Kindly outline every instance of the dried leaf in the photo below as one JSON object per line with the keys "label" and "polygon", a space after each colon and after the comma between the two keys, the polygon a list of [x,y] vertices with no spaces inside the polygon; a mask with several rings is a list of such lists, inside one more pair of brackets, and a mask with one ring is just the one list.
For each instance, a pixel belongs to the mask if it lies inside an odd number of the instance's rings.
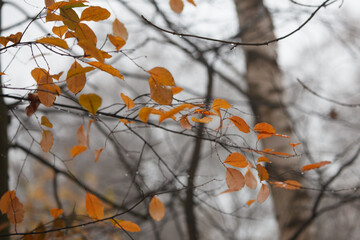
{"label": "dried leaf", "polygon": [[186,104],[181,104],[181,105],[174,108],[160,115],[159,122],[159,124],[166,119],[171,117],[178,113],[186,108],[188,108],[193,105],[189,104],[184,103]]}
{"label": "dried leaf", "polygon": [[29,107],[28,105],[25,110],[27,116],[30,117],[37,111],[39,104],[40,106],[40,101],[37,94],[36,93],[34,94],[30,93],[28,94],[28,98],[30,101]]}
{"label": "dried leaf", "polygon": [[46,116],[42,116],[41,119],[41,125],[45,126],[49,128],[52,128],[53,126],[53,125],[48,119]]}
{"label": "dried leaf", "polygon": [[231,168],[227,168],[226,175],[226,182],[229,190],[232,190],[237,191],[243,188],[245,184],[245,179],[242,173],[239,171],[235,169]]}
{"label": "dried leaf", "polygon": [[12,191],[7,191],[7,192],[3,194],[0,200],[0,209],[2,213],[2,214],[6,214],[8,210],[9,208],[10,210],[11,201],[12,201],[16,198],[16,194],[14,190],[10,190]]}
{"label": "dried leaf", "polygon": [[17,34],[12,34],[5,38],[8,39],[6,40],[13,42],[15,44],[19,43],[22,36],[22,33],[20,32],[15,33]]}
{"label": "dried leaf", "polygon": [[169,2],[171,8],[174,12],[179,14],[183,11],[184,5],[183,0],[170,0],[170,4]]}
{"label": "dried leaf", "polygon": [[99,162],[98,161],[103,150],[103,148],[101,148],[99,149],[94,151],[95,161],[95,162]]}
{"label": "dried leaf", "polygon": [[165,209],[164,205],[159,199],[154,196],[150,202],[149,207],[149,213],[152,218],[156,221],[159,221],[164,217],[165,213]]}
{"label": "dried leaf", "polygon": [[129,232],[139,232],[141,230],[139,226],[136,224],[130,221],[120,220],[111,219],[111,221],[115,227],[116,227]]}
{"label": "dried leaf", "polygon": [[269,179],[269,175],[267,170],[266,169],[266,168],[259,164],[257,164],[256,167],[260,181],[265,181]]}
{"label": "dried leaf", "polygon": [[44,153],[45,152],[49,152],[53,145],[54,140],[52,132],[48,130],[43,130],[42,134],[42,138],[40,142],[40,145]]}
{"label": "dried leaf", "polygon": [[120,37],[122,39],[126,41],[128,40],[128,33],[126,28],[123,23],[122,23],[117,19],[115,19],[112,25],[113,32],[116,37]]}
{"label": "dried leaf", "polygon": [[179,87],[172,87],[173,96],[174,95],[175,95],[183,91],[183,88]]}
{"label": "dried leaf", "polygon": [[51,5],[55,3],[55,1],[53,0],[45,0],[45,5],[46,7],[50,7]]}
{"label": "dried leaf", "polygon": [[71,151],[71,154],[73,158],[78,155],[82,153],[86,150],[87,150],[87,147],[82,145],[77,145],[73,146],[73,147]]}
{"label": "dried leaf", "polygon": [[262,184],[262,185],[257,197],[257,202],[261,204],[262,203],[267,199],[270,193],[270,189],[269,188],[266,184]]}
{"label": "dried leaf", "polygon": [[50,210],[50,212],[54,219],[57,219],[62,213],[63,215],[64,210],[62,209],[54,208]]}
{"label": "dried leaf", "polygon": [[249,165],[244,155],[240,153],[236,152],[233,153],[229,154],[224,162],[225,163],[235,167],[244,168]]}
{"label": "dried leaf", "polygon": [[302,143],[290,143],[288,144],[294,148],[297,146],[301,144]]}
{"label": "dried leaf", "polygon": [[98,109],[101,105],[102,101],[101,97],[100,97],[96,94],[84,94],[79,97],[79,103],[84,109],[88,110],[91,114],[95,115]]}
{"label": "dried leaf", "polygon": [[123,77],[120,73],[119,70],[116,69],[110,65],[100,62],[87,62],[88,64],[93,66],[112,75],[113,76],[117,77],[121,79],[123,79]]}
{"label": "dried leaf", "polygon": [[157,84],[163,85],[166,86],[174,86],[175,84],[174,79],[171,73],[166,69],[162,67],[156,67],[148,71],[153,79],[156,83]]}
{"label": "dried leaf", "polygon": [[173,95],[171,87],[159,84],[153,79],[155,78],[150,77],[149,80],[150,93],[151,99],[158,103],[162,105],[169,105],[171,104],[173,99]]}
{"label": "dried leaf", "polygon": [[134,107],[135,107],[135,105],[132,99],[125,95],[126,94],[121,93],[121,97],[128,109],[130,109]]}
{"label": "dried leaf", "polygon": [[313,164],[306,165],[302,167],[302,172],[309,171],[309,170],[316,169],[322,167],[331,163],[330,161],[320,161],[322,162],[318,162]]}
{"label": "dried leaf", "polygon": [[180,121],[179,121],[182,128],[190,130],[192,127],[192,126],[189,121],[187,117],[187,115],[183,115],[180,119]]}
{"label": "dried leaf", "polygon": [[35,81],[39,84],[40,80],[41,79],[45,76],[49,76],[50,74],[45,69],[39,68],[34,68],[31,72],[31,74]]}
{"label": "dried leaf", "polygon": [[290,190],[296,190],[301,188],[303,186],[300,183],[294,180],[287,180],[283,182],[279,181],[273,181],[269,183],[273,185],[274,185],[274,186]]}
{"label": "dried leaf", "polygon": [[37,43],[39,43],[55,46],[60,47],[66,49],[68,49],[69,48],[65,40],[61,39],[62,38],[49,37],[46,37],[36,40]]}
{"label": "dried leaf", "polygon": [[[60,15],[62,16],[62,20],[63,22],[69,29],[74,30],[78,27],[80,20],[77,14],[72,8],[68,8],[66,9],[63,7],[61,7],[60,10]],[[53,5],[49,7],[50,11],[53,6]]]}
{"label": "dried leaf", "polygon": [[108,37],[108,38],[110,41],[115,47],[118,52],[126,43],[127,42],[123,39],[119,37],[115,36],[109,34]]}
{"label": "dried leaf", "polygon": [[88,193],[86,195],[85,204],[86,210],[89,216],[94,220],[99,220],[103,218],[104,214],[104,208],[101,202],[95,195]]}
{"label": "dried leaf", "polygon": [[111,14],[110,13],[107,9],[99,7],[100,6],[90,6],[83,11],[80,18],[80,21],[101,21],[109,18]]}
{"label": "dried leaf", "polygon": [[237,128],[241,131],[245,133],[249,133],[250,131],[250,129],[246,122],[241,118],[237,116],[233,116],[229,118],[230,121],[234,123]]}
{"label": "dried leaf", "polygon": [[69,90],[75,94],[79,93],[84,87],[86,82],[86,77],[85,73],[93,70],[95,68],[89,67],[87,67],[83,68],[76,60],[71,66],[67,74],[66,82],[69,89]]}
{"label": "dried leaf", "polygon": [[14,190],[10,191],[9,191],[4,194],[3,195],[0,200],[0,209],[2,213],[3,214],[7,214],[7,216],[9,220],[12,224],[20,223],[23,221],[24,215],[23,205],[20,201],[16,196],[16,194]]}
{"label": "dried leaf", "polygon": [[248,169],[246,174],[245,175],[245,184],[248,188],[253,189],[255,189],[257,185],[257,181],[255,177],[252,173],[250,169]]}

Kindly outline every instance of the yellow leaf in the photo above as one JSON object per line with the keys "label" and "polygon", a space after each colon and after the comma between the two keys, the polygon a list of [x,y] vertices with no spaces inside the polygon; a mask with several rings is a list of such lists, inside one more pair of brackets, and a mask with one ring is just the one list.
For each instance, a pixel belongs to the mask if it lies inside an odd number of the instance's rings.
{"label": "yellow leaf", "polygon": [[159,221],[164,217],[165,213],[165,208],[163,204],[159,199],[154,196],[151,201],[149,205],[149,211],[150,215],[155,221]]}
{"label": "yellow leaf", "polygon": [[244,155],[240,153],[236,152],[233,153],[229,154],[225,161],[223,162],[225,163],[235,167],[244,168],[249,165]]}
{"label": "yellow leaf", "polygon": [[302,172],[308,171],[310,170],[319,168],[331,163],[330,161],[320,161],[322,162],[318,162],[313,164],[306,165],[302,167]]}
{"label": "yellow leaf", "polygon": [[132,99],[125,95],[126,94],[121,93],[121,97],[128,109],[130,109],[134,107],[135,105]]}
{"label": "yellow leaf", "polygon": [[162,105],[169,105],[172,103],[173,95],[172,89],[168,86],[166,86],[159,84],[151,77],[150,76],[149,83],[150,89],[150,93],[151,99],[158,103]]}
{"label": "yellow leaf", "polygon": [[178,13],[178,14],[182,12],[184,7],[184,4],[182,0],[170,0],[170,6],[172,10],[176,13]]}
{"label": "yellow leaf", "polygon": [[262,184],[262,185],[257,197],[257,202],[259,203],[263,203],[268,197],[270,193],[270,189],[269,188],[266,184]]}
{"label": "yellow leaf", "polygon": [[213,119],[210,117],[204,117],[200,119],[193,117],[190,119],[194,122],[204,123],[208,123],[212,121]]}
{"label": "yellow leaf", "polygon": [[108,37],[108,38],[110,41],[115,47],[117,51],[121,49],[126,43],[126,41],[119,37],[114,36],[109,34]]}
{"label": "yellow leaf", "polygon": [[94,151],[95,161],[96,163],[98,161],[103,150],[103,148],[101,148],[99,149]]}
{"label": "yellow leaf", "polygon": [[89,216],[94,220],[99,220],[103,218],[104,214],[104,208],[101,202],[95,195],[88,193],[86,195],[85,204],[86,210]]}
{"label": "yellow leaf", "polygon": [[78,155],[82,153],[86,150],[87,150],[87,147],[82,145],[77,145],[73,146],[73,147],[71,151],[71,154],[73,158]]}
{"label": "yellow leaf", "polygon": [[62,213],[63,215],[64,210],[62,209],[54,208],[50,210],[50,212],[54,219],[57,219]]}
{"label": "yellow leaf", "polygon": [[174,95],[175,95],[183,91],[183,88],[179,87],[172,87],[173,96]]}
{"label": "yellow leaf", "polygon": [[96,94],[84,94],[79,97],[79,103],[84,109],[88,110],[91,114],[95,115],[98,109],[101,105],[102,101],[101,97],[100,97]]}
{"label": "yellow leaf", "polygon": [[53,126],[51,122],[50,122],[46,116],[42,116],[41,119],[41,125],[45,126],[49,128],[52,128]]}
{"label": "yellow leaf", "polygon": [[233,122],[237,128],[241,131],[245,133],[249,133],[250,131],[250,129],[246,122],[241,118],[237,116],[233,116],[229,118],[231,122]]}
{"label": "yellow leaf", "polygon": [[162,67],[156,67],[148,71],[153,79],[156,83],[157,84],[167,86],[174,86],[175,84],[172,74],[166,69]]}
{"label": "yellow leaf", "polygon": [[80,18],[80,21],[101,21],[106,19],[110,17],[110,12],[106,9],[96,6],[90,6],[83,11]]}
{"label": "yellow leaf", "polygon": [[88,62],[86,63],[95,67],[112,75],[121,79],[123,79],[123,77],[118,70],[113,67],[110,65],[101,62],[97,62],[93,61],[95,62]]}
{"label": "yellow leaf", "polygon": [[256,166],[258,173],[258,175],[260,179],[260,181],[265,181],[269,179],[269,175],[266,169],[262,165],[258,164]]}
{"label": "yellow leaf", "polygon": [[242,173],[239,171],[235,169],[231,168],[227,168],[226,173],[226,182],[229,190],[232,190],[237,191],[243,188],[245,184],[245,179]]}
{"label": "yellow leaf", "polygon": [[54,140],[52,132],[48,130],[43,130],[42,134],[42,138],[40,142],[40,145],[44,153],[45,152],[49,152],[53,145]]}
{"label": "yellow leaf", "polygon": [[128,39],[128,33],[126,28],[123,23],[122,23],[117,19],[115,19],[112,25],[113,32],[116,37],[120,37],[122,39],[126,42]]}
{"label": "yellow leaf", "polygon": [[255,189],[257,185],[257,181],[253,174],[252,173],[250,169],[248,169],[246,174],[245,175],[245,184],[248,188],[253,189]]}
{"label": "yellow leaf", "polygon": [[61,38],[62,38],[62,37],[66,32],[68,29],[68,27],[64,25],[65,26],[55,26],[52,28],[52,32]]}
{"label": "yellow leaf", "polygon": [[147,123],[149,116],[153,109],[148,107],[144,107],[140,109],[138,116],[141,121],[145,123]]}
{"label": "yellow leaf", "polygon": [[141,230],[139,226],[136,224],[130,221],[120,220],[111,219],[111,221],[115,227],[116,227],[129,232],[139,232]]}

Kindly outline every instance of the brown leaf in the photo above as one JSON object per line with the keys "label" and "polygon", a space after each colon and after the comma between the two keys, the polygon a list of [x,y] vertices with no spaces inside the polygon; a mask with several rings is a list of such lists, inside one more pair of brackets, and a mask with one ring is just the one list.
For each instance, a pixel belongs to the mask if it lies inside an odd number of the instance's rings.
{"label": "brown leaf", "polygon": [[270,193],[270,191],[269,187],[265,184],[263,183],[257,197],[257,202],[261,204],[262,203],[267,199]]}
{"label": "brown leaf", "polygon": [[162,105],[169,105],[172,103],[173,97],[173,93],[171,87],[162,85],[157,83],[152,77],[150,77],[149,82],[150,89],[150,93],[151,99],[158,103]]}
{"label": "brown leaf", "polygon": [[245,184],[248,188],[253,189],[255,189],[257,185],[257,181],[253,174],[252,173],[250,169],[248,169],[246,174],[245,175]]}
{"label": "brown leaf", "polygon": [[40,142],[40,145],[44,153],[45,152],[49,152],[53,145],[54,140],[52,132],[48,130],[43,130],[42,134],[42,138]]}
{"label": "brown leaf", "polygon": [[183,115],[180,119],[180,121],[179,121],[182,128],[190,130],[192,127],[192,126],[189,121],[187,117],[187,115]]}
{"label": "brown leaf", "polygon": [[113,32],[115,36],[120,38],[126,41],[128,40],[128,33],[126,28],[123,23],[122,23],[117,19],[115,19],[112,25]]}
{"label": "brown leaf", "polygon": [[79,103],[84,109],[88,110],[91,114],[95,115],[98,109],[101,105],[102,101],[101,97],[100,97],[96,94],[84,94],[79,97]]}
{"label": "brown leaf", "polygon": [[258,173],[258,174],[260,181],[265,181],[269,179],[269,175],[266,169],[262,165],[258,164],[256,166]]}
{"label": "brown leaf", "polygon": [[51,122],[50,122],[46,116],[42,116],[41,119],[41,125],[45,126],[49,128],[52,128],[53,126]]}
{"label": "brown leaf", "polygon": [[229,189],[230,190],[238,191],[239,190],[243,188],[245,184],[245,179],[242,173],[239,171],[235,169],[231,168],[227,168],[226,175],[226,182]]}
{"label": "brown leaf", "polygon": [[64,210],[62,209],[54,208],[50,210],[50,212],[54,219],[57,219],[62,213],[63,215]]}
{"label": "brown leaf", "polygon": [[84,87],[86,82],[86,77],[85,73],[93,70],[95,68],[91,67],[82,67],[76,60],[71,66],[67,74],[66,80],[69,90],[75,94],[79,93]]}
{"label": "brown leaf", "polygon": [[98,161],[103,150],[103,148],[101,148],[99,149],[94,151],[95,161],[95,162],[99,162]]}
{"label": "brown leaf", "polygon": [[174,12],[179,14],[183,11],[184,5],[183,1],[181,0],[170,0],[170,4],[169,2],[171,8]]}
{"label": "brown leaf", "polygon": [[120,72],[116,69],[110,65],[100,62],[87,62],[88,64],[93,66],[112,75],[113,76],[117,77],[121,79],[124,79]]}
{"label": "brown leaf", "polygon": [[49,37],[46,37],[36,40],[37,43],[40,43],[55,46],[60,47],[64,49],[68,49],[69,48],[65,40],[61,39],[62,38]]}
{"label": "brown leaf", "polygon": [[159,199],[154,196],[150,202],[149,207],[149,213],[152,218],[156,221],[159,221],[164,217],[165,213],[165,208],[163,204]]}

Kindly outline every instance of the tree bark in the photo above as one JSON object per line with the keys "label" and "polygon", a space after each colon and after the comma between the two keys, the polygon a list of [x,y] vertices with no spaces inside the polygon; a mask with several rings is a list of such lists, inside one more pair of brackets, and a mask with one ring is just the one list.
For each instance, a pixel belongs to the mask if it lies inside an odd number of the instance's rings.
{"label": "tree bark", "polygon": [[[3,98],[0,97],[0,197],[6,192],[8,191],[8,141],[7,130],[9,118],[8,117],[8,110]],[[5,234],[9,232],[9,223],[6,215],[0,213],[0,234]],[[1,34],[2,24],[1,19],[1,15],[3,2],[4,1],[0,0],[0,36]],[[0,95],[2,94],[2,80],[0,74]],[[0,70],[1,68],[1,56],[0,58]]]}
{"label": "tree bark", "polygon": [[[246,61],[246,78],[248,86],[248,94],[252,109],[255,115],[257,122],[266,122],[274,126],[277,132],[291,136],[291,122],[282,105],[283,92],[282,79],[282,74],[277,61],[277,47],[275,43],[268,46],[249,46],[243,47]],[[290,238],[301,225],[310,215],[311,200],[306,192],[301,190],[295,191],[291,191],[278,188],[272,188],[272,193],[274,205],[274,209],[278,223],[280,238],[284,240]],[[264,5],[262,0],[234,0],[235,2],[239,23],[241,27],[240,35],[243,42],[260,42],[275,39],[275,35],[271,16],[267,9]],[[298,160],[275,157],[271,158],[272,163],[267,166],[270,176],[275,180],[296,180],[301,182],[301,175],[294,175],[292,169],[299,169]],[[284,152],[291,153],[292,150],[287,139],[276,137],[272,137],[268,139],[261,140],[264,148],[274,149],[279,152]],[[309,229],[302,233],[298,239],[314,239]]]}

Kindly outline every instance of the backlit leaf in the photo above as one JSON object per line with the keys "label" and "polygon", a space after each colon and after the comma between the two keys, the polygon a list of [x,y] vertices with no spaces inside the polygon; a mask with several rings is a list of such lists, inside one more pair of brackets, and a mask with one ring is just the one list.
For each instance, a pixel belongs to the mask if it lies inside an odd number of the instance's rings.
{"label": "backlit leaf", "polygon": [[149,211],[150,215],[155,221],[159,221],[164,217],[165,213],[165,209],[164,205],[159,199],[154,196],[150,202],[149,207]]}
{"label": "backlit leaf", "polygon": [[61,91],[59,87],[55,84],[53,82],[52,78],[48,75],[43,75],[40,79],[38,83],[38,87],[37,92],[38,90],[38,96],[40,101],[44,106],[48,107],[52,106],[54,101],[55,101],[57,95],[59,95]]}
{"label": "backlit leaf", "polygon": [[126,28],[123,23],[122,23],[117,19],[115,19],[112,25],[113,32],[116,37],[120,37],[122,39],[126,41],[128,40],[128,33]]}
{"label": "backlit leaf", "polygon": [[174,12],[179,14],[180,13],[183,11],[184,5],[183,0],[170,0],[170,6],[171,8]]}
{"label": "backlit leaf", "polygon": [[313,164],[306,165],[302,167],[302,172],[309,171],[309,170],[316,169],[322,167],[331,163],[330,161],[320,161],[322,162],[318,162]]}
{"label": "backlit leaf", "polygon": [[109,34],[108,37],[108,38],[110,41],[115,47],[115,48],[117,51],[121,49],[126,43],[127,42],[123,39],[119,37],[115,36]]}
{"label": "backlit leaf", "polygon": [[79,63],[75,61],[71,66],[67,74],[67,76],[66,80],[69,90],[75,94],[79,93],[84,87],[86,82],[86,77],[85,73],[93,70],[95,68],[91,67],[82,67]]}
{"label": "backlit leaf", "polygon": [[112,75],[113,76],[117,77],[121,79],[123,79],[123,77],[120,73],[119,70],[116,69],[110,65],[101,62],[97,62],[93,61],[95,62],[88,62],[86,63],[95,67]]}
{"label": "backlit leaf", "polygon": [[41,119],[41,125],[45,126],[49,128],[52,128],[53,126],[53,125],[48,119],[46,116],[42,116]]}
{"label": "backlit leaf", "polygon": [[270,189],[269,188],[266,184],[263,183],[257,197],[257,202],[259,203],[263,203],[268,197],[270,193]]}
{"label": "backlit leaf", "polygon": [[66,49],[68,49],[69,48],[65,40],[59,38],[51,37],[46,37],[36,40],[37,44],[38,43],[46,44],[59,47]]}
{"label": "backlit leaf", "polygon": [[232,168],[227,168],[226,173],[226,182],[229,190],[233,190],[237,191],[243,188],[245,184],[245,179],[243,175],[240,171],[237,170]]}
{"label": "backlit leaf", "polygon": [[95,161],[96,163],[98,161],[103,150],[103,148],[101,148],[99,149],[94,151]]}
{"label": "backlit leaf", "polygon": [[129,232],[139,232],[141,230],[139,226],[136,224],[130,221],[121,220],[117,220],[111,219],[111,221],[115,227],[116,227]]}
{"label": "backlit leaf", "polygon": [[101,21],[109,18],[111,14],[110,13],[107,9],[102,8],[98,6],[90,6],[83,11],[80,18],[80,21]]}
{"label": "backlit leaf", "polygon": [[0,40],[0,44],[4,46],[5,48],[6,46],[9,41],[6,37],[2,37],[1,35]]}
{"label": "backlit leaf", "polygon": [[126,94],[121,93],[121,97],[128,109],[130,109],[134,107],[135,107],[135,105],[132,99],[125,95]]}
{"label": "backlit leaf", "polygon": [[8,210],[9,208],[10,210],[11,201],[13,201],[16,197],[15,191],[13,190],[9,191],[7,191],[7,192],[3,194],[0,200],[0,209],[2,213],[2,214],[6,214]]}
{"label": "backlit leaf", "polygon": [[233,116],[228,119],[241,131],[245,133],[249,133],[250,131],[250,129],[246,122],[241,118],[237,116]]}
{"label": "backlit leaf", "polygon": [[189,121],[187,117],[187,115],[183,115],[180,119],[179,122],[182,128],[190,130],[192,127],[192,126]]}
{"label": "backlit leaf", "polygon": [[257,185],[257,181],[255,177],[252,173],[250,169],[248,169],[246,174],[245,175],[245,184],[248,188],[253,189],[255,189]]}
{"label": "backlit leaf", "polygon": [[96,94],[84,94],[79,97],[79,103],[84,109],[88,110],[91,114],[95,115],[98,109],[101,105],[102,101],[101,97],[100,97]]}
{"label": "backlit leaf", "polygon": [[63,215],[64,210],[62,209],[54,208],[50,210],[50,212],[54,219],[57,219],[62,213]]}
{"label": "backlit leaf", "polygon": [[236,152],[233,153],[229,154],[225,160],[224,163],[228,164],[235,167],[244,168],[249,165],[244,155],[240,153]]}
{"label": "backlit leaf", "polygon": [[148,71],[148,72],[154,80],[158,84],[166,86],[174,86],[175,84],[174,79],[171,73],[166,69],[162,67],[156,67],[152,69]]}
{"label": "backlit leaf", "polygon": [[164,105],[169,105],[172,103],[173,97],[173,93],[171,87],[162,85],[157,83],[152,77],[150,77],[149,82],[150,91],[150,95],[151,99],[159,104]]}
{"label": "backlit leaf", "polygon": [[68,27],[64,25],[65,26],[55,26],[52,28],[52,32],[61,38],[62,38],[62,37],[66,32],[68,29]]}
{"label": "backlit leaf", "polygon": [[73,146],[73,147],[71,151],[71,154],[73,158],[78,155],[82,153],[86,150],[87,150],[87,147],[82,145],[77,145]]}
{"label": "backlit leaf", "polygon": [[179,87],[172,87],[173,96],[174,95],[175,95],[183,91],[183,88]]}
{"label": "backlit leaf", "polygon": [[55,1],[53,0],[45,0],[45,6],[48,7],[55,3]]}
{"label": "backlit leaf", "polygon": [[99,220],[103,218],[104,214],[104,208],[101,202],[95,195],[88,193],[86,195],[85,204],[86,210],[89,216],[94,220]]}
{"label": "backlit leaf", "polygon": [[193,117],[190,119],[194,122],[204,123],[208,123],[212,121],[213,119],[210,117],[204,117],[200,119]]}
{"label": "backlit leaf", "polygon": [[42,134],[42,138],[40,142],[40,145],[44,153],[45,152],[49,152],[53,145],[54,140],[52,132],[48,130],[43,130]]}
{"label": "backlit leaf", "polygon": [[149,116],[153,109],[148,107],[144,107],[140,109],[138,116],[141,121],[145,123],[147,123]]}
{"label": "backlit leaf", "polygon": [[0,209],[2,213],[2,214],[6,214],[8,218],[10,223],[14,224],[22,222],[24,217],[24,212],[23,205],[20,201],[16,196],[16,194],[14,190],[10,191],[9,191],[4,194],[3,195],[0,200]]}
{"label": "backlit leaf", "polygon": [[269,175],[266,169],[266,168],[259,164],[257,164],[256,167],[260,181],[265,181],[269,179]]}
{"label": "backlit leaf", "polygon": [[265,122],[260,123],[256,124],[253,130],[258,132],[260,133],[275,134],[276,132],[275,128],[271,125]]}

